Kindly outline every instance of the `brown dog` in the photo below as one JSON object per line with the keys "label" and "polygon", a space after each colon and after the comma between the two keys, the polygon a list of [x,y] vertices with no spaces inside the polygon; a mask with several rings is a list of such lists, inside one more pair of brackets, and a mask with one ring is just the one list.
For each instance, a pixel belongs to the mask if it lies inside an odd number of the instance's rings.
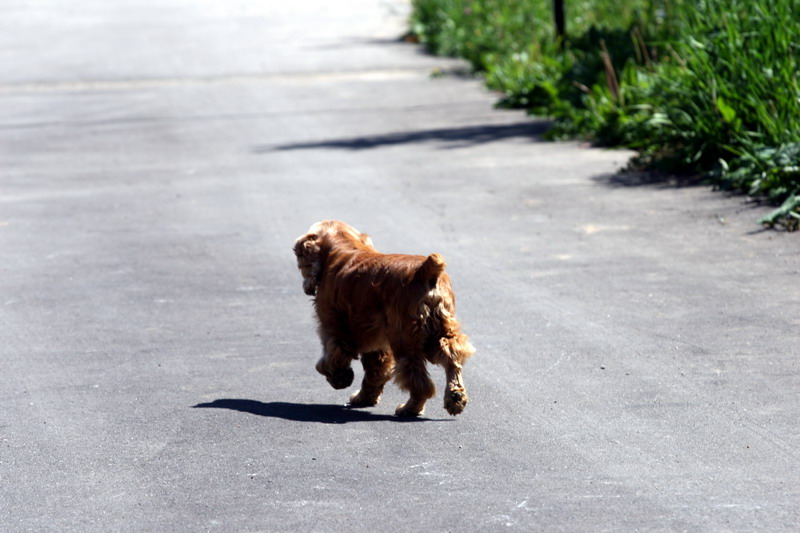
{"label": "brown dog", "polygon": [[398,385],[410,394],[409,400],[395,409],[398,416],[417,416],[422,415],[426,401],[435,395],[435,386],[428,374],[426,361],[445,367],[447,381],[443,407],[452,415],[461,414],[468,401],[462,378],[462,365],[475,351],[455,318],[455,300],[448,275],[444,272],[445,262],[438,253],[427,257],[378,253],[369,238],[343,222],[329,220],[316,223],[295,242],[294,249],[306,294],[313,296],[319,323],[318,330],[324,353],[315,367],[336,390],[350,386],[354,378],[351,362],[361,356],[364,373],[361,389],[350,397],[350,405],[357,407],[375,406],[378,402],[385,384],[393,375]]}

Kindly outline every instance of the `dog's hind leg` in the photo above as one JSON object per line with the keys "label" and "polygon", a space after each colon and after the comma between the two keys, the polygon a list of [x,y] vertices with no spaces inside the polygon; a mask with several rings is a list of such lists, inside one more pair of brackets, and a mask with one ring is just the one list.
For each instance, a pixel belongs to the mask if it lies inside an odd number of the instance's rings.
{"label": "dog's hind leg", "polygon": [[376,405],[379,401],[385,384],[391,378],[394,367],[394,359],[391,352],[382,350],[362,354],[361,359],[364,370],[365,371],[360,390],[351,396],[349,404],[354,407],[370,407]]}
{"label": "dog's hind leg", "polygon": [[468,398],[462,375],[462,367],[465,360],[473,354],[475,350],[463,334],[458,334],[453,337],[442,337],[439,342],[440,346],[432,359],[433,362],[444,367],[447,381],[444,396],[444,407],[448,413],[455,416],[463,411],[468,402]]}
{"label": "dog's hind leg", "polygon": [[411,417],[420,416],[424,411],[425,402],[435,395],[436,390],[426,368],[424,359],[401,357],[396,356],[395,380],[400,388],[410,393],[409,401],[396,407],[395,415],[402,417]]}
{"label": "dog's hind leg", "polygon": [[444,395],[444,407],[448,413],[455,416],[461,413],[464,409],[468,402],[467,393],[463,382],[462,371],[462,366],[457,363],[453,362],[445,367],[447,384],[447,388]]}

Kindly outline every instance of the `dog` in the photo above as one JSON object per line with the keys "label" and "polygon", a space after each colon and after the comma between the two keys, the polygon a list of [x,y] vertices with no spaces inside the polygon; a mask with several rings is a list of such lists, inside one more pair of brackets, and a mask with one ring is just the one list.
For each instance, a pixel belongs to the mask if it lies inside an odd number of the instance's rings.
{"label": "dog", "polygon": [[382,254],[375,249],[369,236],[341,221],[326,220],[318,222],[296,240],[293,248],[303,280],[303,289],[307,295],[313,296],[323,353],[315,367],[335,389],[348,388],[355,378],[351,363],[360,357],[364,372],[361,388],[349,398],[351,407],[371,407],[378,403],[386,383],[393,377],[400,388],[409,393],[409,400],[395,408],[398,417],[415,417],[423,414],[426,402],[436,395],[436,388],[427,371],[427,362],[442,366],[447,376],[443,407],[454,417],[463,411],[469,401],[462,377],[463,363],[476,352],[455,317],[455,299],[443,257],[435,253],[428,256]]}

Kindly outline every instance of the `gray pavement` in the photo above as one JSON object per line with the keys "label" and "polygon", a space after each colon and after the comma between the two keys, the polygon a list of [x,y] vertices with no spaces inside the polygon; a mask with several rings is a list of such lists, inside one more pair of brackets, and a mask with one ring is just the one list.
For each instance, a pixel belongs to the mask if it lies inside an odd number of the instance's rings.
{"label": "gray pavement", "polygon": [[[543,122],[491,108],[495,98],[476,81],[453,75],[431,79],[433,69],[458,70],[457,62],[429,57],[398,41],[409,6],[402,0],[260,2],[50,0],[0,3],[0,530],[72,532],[147,531],[796,531],[800,525],[800,287],[800,242],[795,235],[760,231],[754,221],[766,210],[702,187],[683,188],[615,174],[629,154],[540,141]],[[445,255],[457,291],[460,317],[479,352],[464,368],[471,403],[459,418],[447,417],[438,394],[421,421],[399,423],[390,414],[404,396],[392,385],[377,408],[351,411],[342,406],[350,391],[335,391],[313,370],[319,351],[312,315],[290,248],[295,237],[321,218],[340,218],[369,233],[381,251]]]}

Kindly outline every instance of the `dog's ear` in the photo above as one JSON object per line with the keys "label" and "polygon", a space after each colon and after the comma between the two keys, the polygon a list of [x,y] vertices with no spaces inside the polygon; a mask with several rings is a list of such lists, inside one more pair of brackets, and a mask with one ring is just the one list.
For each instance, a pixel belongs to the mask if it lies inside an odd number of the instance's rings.
{"label": "dog's ear", "polygon": [[305,293],[312,296],[315,295],[322,269],[320,253],[321,249],[321,239],[319,235],[315,233],[310,233],[302,236],[295,241],[294,250],[297,260],[298,267],[303,277],[303,287]]}
{"label": "dog's ear", "polygon": [[370,247],[374,247],[373,243],[369,235],[363,233],[361,234],[360,235],[360,239],[363,244]]}

